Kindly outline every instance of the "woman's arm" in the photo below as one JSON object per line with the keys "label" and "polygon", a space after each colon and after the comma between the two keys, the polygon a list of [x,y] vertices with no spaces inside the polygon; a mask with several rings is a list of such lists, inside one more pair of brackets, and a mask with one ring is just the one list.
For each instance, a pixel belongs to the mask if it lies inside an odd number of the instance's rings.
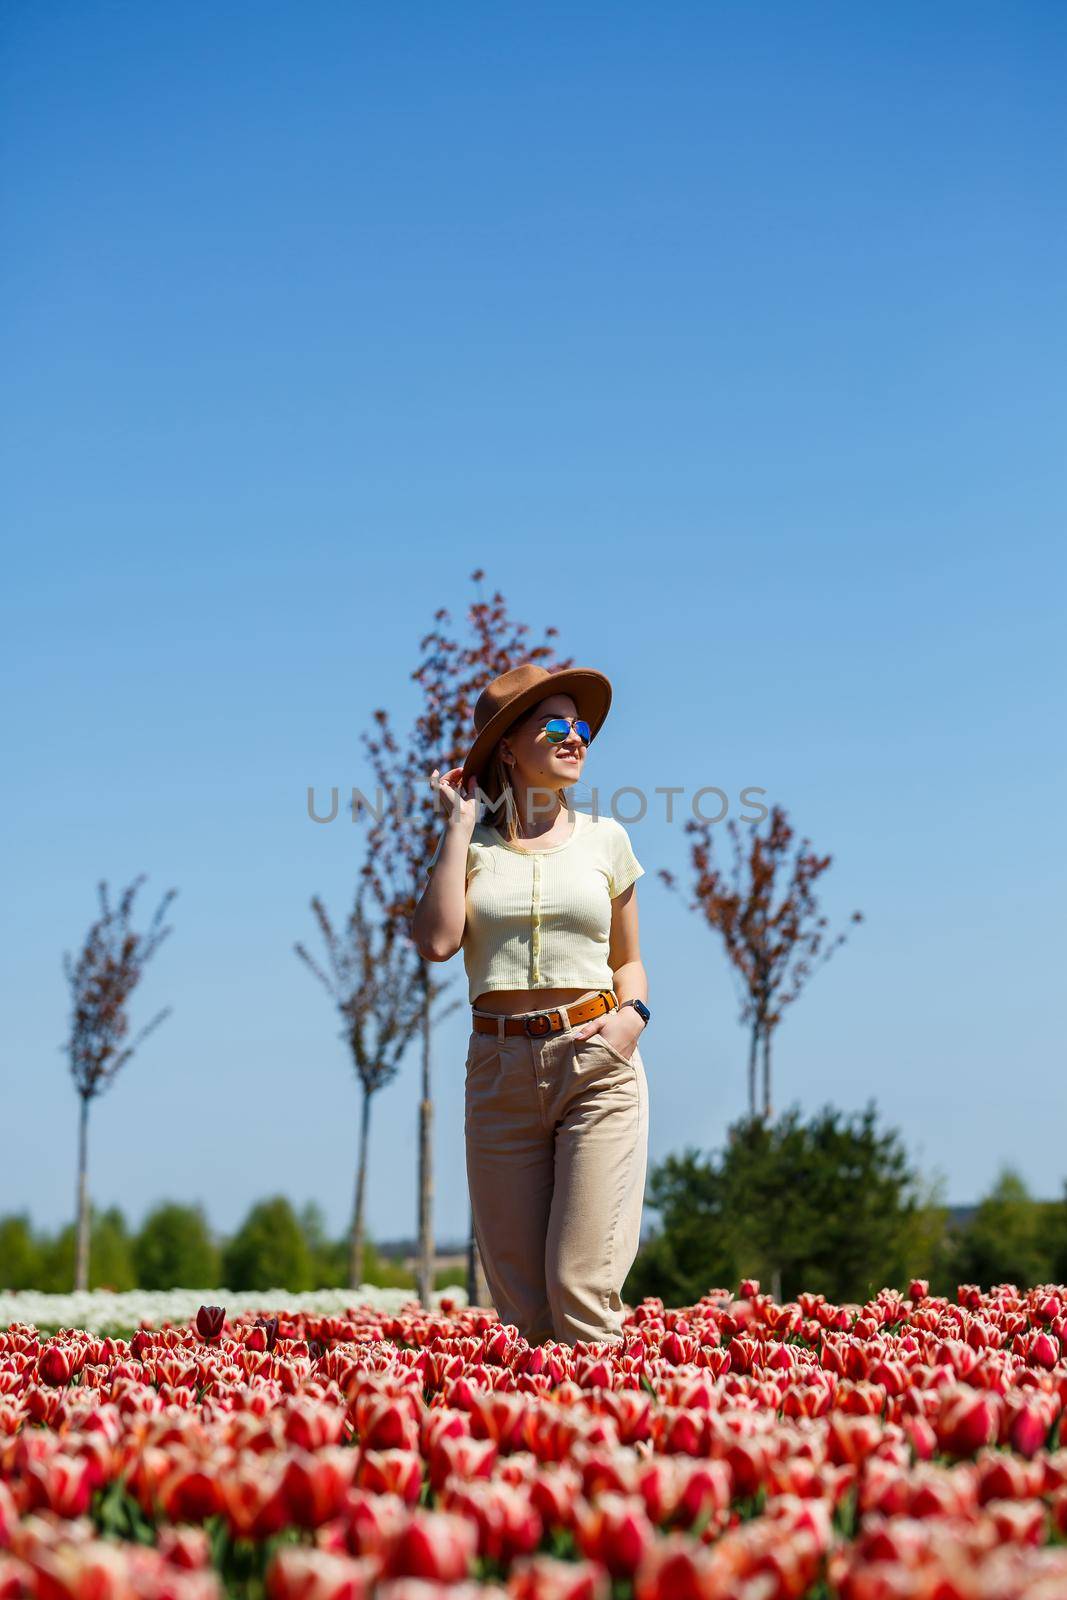
{"label": "woman's arm", "polygon": [[[632,884],[611,902],[612,914],[609,941],[609,962],[613,975],[613,986],[621,1007],[624,1001],[635,997],[647,1002],[648,994],[647,975],[641,958],[640,949],[636,885]],[[575,1037],[583,1038],[603,1030],[606,1041],[628,1057],[646,1025],[633,1007],[629,1006],[619,1012],[613,1011],[582,1025],[575,1030]]]}
{"label": "woman's arm", "polygon": [[470,832],[464,825],[450,822],[446,827],[427,886],[415,907],[411,922],[412,938],[420,955],[431,962],[449,960],[461,947],[465,923],[466,865]]}
{"label": "woman's arm", "polygon": [[453,769],[442,777],[435,768],[430,780],[431,787],[443,794],[451,809],[444,833],[428,869],[429,882],[416,905],[411,921],[412,938],[420,955],[428,961],[447,961],[461,948],[466,918],[466,865],[469,845],[476,819],[476,802],[456,787],[462,769]]}

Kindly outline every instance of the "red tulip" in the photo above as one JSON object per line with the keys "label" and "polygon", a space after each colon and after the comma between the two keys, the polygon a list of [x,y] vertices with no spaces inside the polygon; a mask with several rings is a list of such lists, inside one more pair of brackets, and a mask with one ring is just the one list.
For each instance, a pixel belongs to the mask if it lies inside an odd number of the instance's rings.
{"label": "red tulip", "polygon": [[985,1511],[994,1524],[998,1540],[1005,1543],[1036,1545],[1044,1542],[1047,1532],[1046,1514],[1043,1505],[1038,1501],[1020,1502],[1013,1500],[990,1500],[985,1507]]}
{"label": "red tulip", "polygon": [[343,1520],[349,1549],[353,1554],[384,1556],[399,1531],[406,1523],[409,1513],[404,1501],[396,1494],[386,1491],[375,1493],[359,1488],[351,1488],[348,1493]]}
{"label": "red tulip", "polygon": [[581,1491],[581,1479],[577,1470],[572,1464],[564,1462],[543,1471],[536,1476],[530,1486],[531,1503],[536,1507],[546,1528],[566,1528],[572,1525],[575,1505]]}
{"label": "red tulip", "polygon": [[933,1421],[940,1448],[947,1454],[960,1457],[971,1455],[981,1447],[995,1441],[1000,1407],[999,1397],[963,1385],[944,1393],[940,1412]]}
{"label": "red tulip", "polygon": [[1045,1445],[1053,1420],[1042,1406],[1036,1403],[1032,1405],[1022,1405],[1015,1408],[1009,1426],[1009,1439],[1011,1446],[1023,1456],[1032,1457]]}
{"label": "red tulip", "polygon": [[445,1583],[454,1583],[471,1572],[477,1549],[477,1531],[473,1523],[463,1516],[445,1511],[420,1510],[412,1513],[398,1531],[386,1557],[386,1575],[429,1578]]}
{"label": "red tulip", "polygon": [[184,1570],[197,1570],[209,1567],[211,1560],[210,1539],[205,1529],[195,1526],[163,1526],[158,1529],[156,1536],[156,1550],[172,1565]]}
{"label": "red tulip", "polygon": [[880,1419],[870,1414],[851,1416],[837,1412],[830,1414],[827,1437],[827,1457],[833,1464],[860,1464],[877,1449],[882,1437],[882,1425]]}
{"label": "red tulip", "polygon": [[86,1459],[69,1455],[60,1450],[54,1450],[46,1460],[32,1463],[24,1469],[30,1508],[45,1508],[64,1518],[78,1518],[88,1511],[92,1490],[90,1463]]}
{"label": "red tulip", "polygon": [[260,1317],[255,1318],[254,1328],[264,1330],[265,1347],[269,1352],[274,1350],[278,1336],[279,1322],[277,1315],[273,1315],[266,1318]]}
{"label": "red tulip", "polygon": [[378,1568],[376,1562],[367,1558],[354,1558],[314,1549],[291,1547],[277,1550],[269,1563],[265,1576],[265,1589],[269,1600],[368,1600],[374,1592]]}
{"label": "red tulip", "polygon": [[634,1600],[710,1600],[738,1590],[722,1588],[716,1577],[716,1561],[711,1552],[693,1541],[689,1535],[676,1532],[661,1536],[643,1556],[634,1575]]}
{"label": "red tulip", "polygon": [[68,1349],[58,1344],[51,1343],[41,1353],[37,1362],[37,1374],[40,1381],[53,1386],[66,1386],[71,1378],[74,1364],[71,1353]]}
{"label": "red tulip", "polygon": [[484,1478],[490,1477],[499,1458],[498,1448],[493,1441],[476,1439],[466,1435],[457,1437],[444,1435],[429,1450],[429,1477],[434,1488],[439,1489],[449,1474],[461,1479]]}
{"label": "red tulip", "polygon": [[208,1466],[183,1460],[174,1465],[167,1477],[159,1484],[156,1492],[161,1509],[171,1522],[201,1523],[221,1509],[220,1474]]}
{"label": "red tulip", "polygon": [[706,1421],[707,1413],[690,1411],[682,1407],[662,1406],[652,1418],[653,1439],[658,1450],[665,1454],[678,1454],[695,1456],[704,1454],[703,1443],[706,1433]]}
{"label": "red tulip", "polygon": [[[666,1522],[673,1514],[681,1489],[682,1457],[661,1455],[641,1449],[634,1463],[615,1473],[623,1492],[640,1494],[651,1522],[658,1525]],[[588,1489],[582,1488],[586,1498],[593,1498]],[[620,1453],[617,1458],[621,1464],[626,1458]]]}
{"label": "red tulip", "polygon": [[576,1543],[584,1556],[600,1561],[617,1578],[632,1576],[643,1555],[655,1540],[655,1533],[639,1495],[622,1495],[606,1490],[593,1504],[581,1497],[575,1509],[575,1527]]}
{"label": "red tulip", "polygon": [[916,1518],[956,1516],[967,1516],[978,1509],[977,1477],[970,1465],[959,1465],[951,1469],[923,1464],[913,1470],[910,1482],[909,1515]]}
{"label": "red tulip", "polygon": [[197,1311],[194,1324],[197,1332],[204,1341],[217,1340],[221,1335],[225,1320],[225,1308],[218,1306],[210,1306],[202,1305]]}
{"label": "red tulip", "polygon": [[495,1441],[504,1452],[520,1448],[523,1442],[522,1429],[530,1405],[524,1396],[508,1392],[488,1390],[475,1394],[470,1414],[472,1434],[476,1437],[486,1437]]}
{"label": "red tulip", "polygon": [[[776,1586],[770,1591],[763,1591],[784,1600],[799,1600],[808,1593],[818,1574],[825,1547],[820,1544],[818,1535],[809,1528],[791,1528],[787,1538],[778,1538],[768,1542],[765,1550],[757,1560],[754,1571],[758,1574],[773,1574]],[[759,1589],[754,1589],[753,1594],[759,1594]]]}
{"label": "red tulip", "polygon": [[411,1506],[417,1501],[421,1492],[423,1479],[422,1459],[416,1451],[399,1449],[379,1450],[360,1450],[354,1482],[358,1487],[378,1493],[386,1492],[399,1495]]}
{"label": "red tulip", "polygon": [[917,1459],[925,1461],[931,1460],[937,1449],[937,1439],[933,1428],[925,1417],[915,1415],[905,1416],[902,1424],[906,1435]]}
{"label": "red tulip", "polygon": [[1023,1461],[1003,1450],[985,1450],[980,1453],[977,1461],[979,1501],[984,1504],[992,1500],[1014,1499],[1023,1500],[1040,1497],[1043,1490],[1043,1472],[1038,1462]]}
{"label": "red tulip", "polygon": [[287,1525],[288,1509],[282,1486],[284,1467],[281,1463],[268,1465],[260,1458],[250,1463],[237,1462],[219,1476],[218,1485],[221,1492],[221,1510],[226,1519],[231,1536],[259,1540],[279,1531]]}
{"label": "red tulip", "polygon": [[418,1404],[413,1395],[399,1396],[364,1390],[353,1398],[348,1408],[357,1439],[367,1448],[381,1451],[396,1450],[412,1451],[418,1449]]}
{"label": "red tulip", "polygon": [[1050,1370],[1054,1367],[1059,1359],[1060,1352],[1059,1341],[1050,1331],[1044,1330],[1035,1334],[1031,1343],[1028,1358],[1031,1364]]}
{"label": "red tulip", "polygon": [[680,1475],[680,1489],[672,1515],[687,1529],[700,1517],[712,1517],[728,1509],[733,1491],[733,1476],[726,1461],[677,1462]]}
{"label": "red tulip", "polygon": [[606,1569],[596,1562],[563,1560],[546,1554],[519,1557],[510,1567],[508,1582],[508,1600],[610,1600],[610,1580]]}
{"label": "red tulip", "polygon": [[283,1430],[285,1439],[290,1443],[306,1451],[316,1451],[327,1445],[334,1445],[340,1443],[345,1415],[334,1406],[316,1403],[298,1398],[293,1400],[285,1410]]}
{"label": "red tulip", "polygon": [[341,1446],[331,1446],[314,1453],[297,1449],[291,1453],[286,1463],[282,1480],[282,1491],[290,1523],[306,1529],[316,1528],[339,1513],[344,1505],[354,1466],[352,1450]]}
{"label": "red tulip", "polygon": [[540,1541],[543,1529],[542,1521],[527,1492],[506,1483],[471,1480],[448,1479],[443,1487],[441,1502],[444,1508],[468,1518],[477,1531],[477,1553],[483,1557],[506,1564],[515,1556],[532,1553]]}

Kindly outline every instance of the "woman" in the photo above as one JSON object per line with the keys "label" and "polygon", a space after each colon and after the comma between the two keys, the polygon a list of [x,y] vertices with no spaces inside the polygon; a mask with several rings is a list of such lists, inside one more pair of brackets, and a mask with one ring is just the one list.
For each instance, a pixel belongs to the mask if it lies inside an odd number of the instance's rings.
{"label": "woman", "polygon": [[429,779],[452,807],[412,921],[413,938],[423,958],[443,962],[463,948],[472,1013],[465,1086],[466,1161],[475,1233],[494,1307],[530,1342],[622,1341],[622,1283],[637,1253],[647,1158],[648,1089],[638,1041],[648,1020],[646,974],[640,956],[635,881],[643,872],[623,826],[613,818],[577,812],[565,796],[583,775],[587,747],[605,720],[611,699],[610,681],[590,668],[554,672],[530,662],[498,676],[481,693],[474,714],[476,737],[462,768]]}

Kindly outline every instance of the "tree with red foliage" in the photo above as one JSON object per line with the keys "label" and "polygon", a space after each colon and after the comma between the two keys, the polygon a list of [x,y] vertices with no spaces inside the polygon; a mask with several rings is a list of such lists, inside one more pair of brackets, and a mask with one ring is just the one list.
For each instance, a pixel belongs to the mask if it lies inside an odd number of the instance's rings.
{"label": "tree with red foliage", "polygon": [[106,881],[98,883],[101,914],[91,927],[76,962],[65,952],[62,964],[73,994],[69,1036],[64,1046],[80,1102],[77,1192],[77,1236],[74,1290],[88,1289],[90,1222],[87,1177],[87,1141],[89,1104],[110,1085],[144,1039],[170,1014],[170,1006],[158,1013],[128,1045],[122,1046],[129,1029],[127,1005],[149,959],[172,930],[161,923],[177,889],[165,893],[146,934],[137,934],[129,927],[134,898],[146,875],[140,874],[124,892],[117,907],[110,907]]}
{"label": "tree with red foliage", "polygon": [[[748,1073],[750,1116],[757,1116],[757,1062],[762,1053],[764,1118],[771,1119],[771,1042],[786,1006],[796,1000],[817,965],[824,963],[847,936],[843,932],[820,953],[828,919],[819,915],[812,884],[831,864],[832,856],[816,857],[805,839],[793,858],[791,878],[786,858],[795,833],[782,806],[772,806],[766,837],[753,823],[747,856],[743,849],[737,823],[732,817],[726,824],[734,845],[734,868],[732,884],[714,863],[710,819],[689,819],[685,831],[693,836],[691,851],[695,898],[688,909],[702,910],[707,922],[721,937],[729,959],[742,981],[743,999],[740,1021],[751,1025]],[[679,890],[674,873],[660,868],[659,875],[668,888]],[[849,922],[863,922],[862,913],[854,910]]]}

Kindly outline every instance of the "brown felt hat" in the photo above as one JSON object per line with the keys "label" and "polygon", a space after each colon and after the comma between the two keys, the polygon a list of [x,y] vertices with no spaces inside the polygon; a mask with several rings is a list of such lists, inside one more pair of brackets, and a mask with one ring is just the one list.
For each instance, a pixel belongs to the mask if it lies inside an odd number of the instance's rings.
{"label": "brown felt hat", "polygon": [[535,663],[525,663],[496,677],[480,693],[474,712],[476,736],[463,764],[460,788],[471,778],[479,775],[498,739],[515,720],[549,695],[560,693],[569,694],[574,700],[580,716],[589,723],[593,739],[606,718],[611,703],[612,689],[609,678],[594,669],[572,668],[550,671]]}

